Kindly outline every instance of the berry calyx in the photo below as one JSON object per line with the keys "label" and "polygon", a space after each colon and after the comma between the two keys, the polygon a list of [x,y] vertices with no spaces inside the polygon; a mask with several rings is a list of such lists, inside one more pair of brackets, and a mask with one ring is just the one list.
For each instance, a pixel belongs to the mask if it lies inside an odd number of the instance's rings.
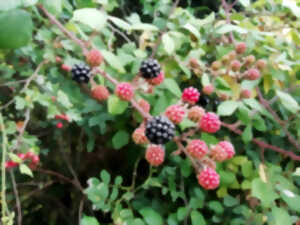
{"label": "berry calyx", "polygon": [[117,96],[121,99],[125,101],[129,101],[133,98],[134,94],[134,90],[132,85],[130,83],[126,82],[122,82],[117,85],[116,90],[115,92]]}
{"label": "berry calyx", "polygon": [[219,174],[213,169],[208,167],[206,168],[200,172],[200,174],[196,177],[198,178],[198,182],[203,188],[207,190],[211,190],[216,189],[219,185],[220,181],[220,177]]}
{"label": "berry calyx", "polygon": [[172,105],[170,106],[166,109],[165,114],[168,118],[168,119],[172,121],[173,123],[178,124],[183,120],[185,115],[185,111],[183,107],[178,105]]}
{"label": "berry calyx", "polygon": [[192,157],[199,159],[203,158],[208,152],[208,148],[205,142],[201,140],[195,139],[197,140],[193,140],[188,143],[187,150],[189,152]]}
{"label": "berry calyx", "polygon": [[182,101],[186,102],[192,105],[196,103],[199,100],[200,94],[197,89],[192,87],[187,87],[189,88],[185,88],[182,94]]}
{"label": "berry calyx", "polygon": [[211,68],[216,71],[220,69],[222,65],[220,61],[215,61],[211,64]]}
{"label": "berry calyx", "polygon": [[101,85],[98,85],[94,87],[91,92],[92,97],[97,100],[101,102],[102,101],[103,101],[107,100],[110,94],[108,90],[105,86]]}
{"label": "berry calyx", "polygon": [[132,135],[132,137],[133,141],[137,144],[147,144],[148,142],[148,140],[145,134],[145,128],[141,127],[136,129],[135,130]]}
{"label": "berry calyx", "polygon": [[153,85],[157,85],[156,86],[161,84],[164,80],[165,76],[164,77],[164,73],[162,70],[157,77],[150,79],[147,80],[149,84]]}
{"label": "berry calyx", "polygon": [[240,70],[241,66],[241,65],[240,61],[236,60],[234,60],[233,62],[232,60],[231,67],[232,71],[236,72]]}
{"label": "berry calyx", "polygon": [[247,89],[243,89],[240,94],[241,98],[246,98],[244,99],[249,98],[251,97],[251,90]]}
{"label": "berry calyx", "polygon": [[260,74],[259,70],[255,69],[256,68],[252,68],[247,71],[246,72],[246,79],[251,80],[256,80],[260,78]]}
{"label": "berry calyx", "polygon": [[145,157],[149,164],[153,166],[157,166],[161,165],[164,161],[165,153],[165,151],[161,146],[157,145],[149,145],[146,151]]}
{"label": "berry calyx", "polygon": [[222,162],[226,160],[227,158],[227,152],[218,144],[214,146],[210,149],[210,155],[212,159],[218,162]]}
{"label": "berry calyx", "polygon": [[235,49],[236,53],[241,54],[242,54],[246,51],[247,47],[246,43],[243,42],[239,42],[241,43],[236,44]]}
{"label": "berry calyx", "polygon": [[140,99],[138,103],[141,108],[142,108],[144,112],[149,113],[150,111],[151,106],[150,105],[146,100],[142,99]]}
{"label": "berry calyx", "polygon": [[191,121],[196,122],[198,122],[205,113],[205,111],[202,107],[198,106],[193,106],[193,107],[189,109],[188,113],[188,117]]}
{"label": "berry calyx", "polygon": [[82,65],[76,64],[72,67],[71,73],[72,71],[72,79],[79,83],[88,83],[91,75],[90,72],[91,71],[89,67],[86,65],[80,64]]}
{"label": "berry calyx", "polygon": [[218,131],[219,130],[221,126],[221,122],[218,116],[214,113],[209,112],[205,114],[204,114],[201,119],[199,123],[199,126],[202,131],[209,133],[214,133]]}
{"label": "berry calyx", "polygon": [[56,125],[57,128],[59,129],[63,128],[63,123],[62,122],[58,122]]}
{"label": "berry calyx", "polygon": [[167,117],[163,116],[157,116],[147,121],[145,134],[149,141],[154,144],[164,144],[171,140],[174,137],[175,133],[175,126]]}
{"label": "berry calyx", "polygon": [[71,71],[72,68],[69,66],[65,64],[62,64],[61,67],[61,69],[67,72]]}
{"label": "berry calyx", "polygon": [[94,49],[90,51],[86,54],[86,60],[88,64],[92,67],[94,67],[98,66],[102,63],[103,59],[103,57],[99,50],[95,49]]}
{"label": "berry calyx", "polygon": [[140,69],[140,73],[143,78],[148,79],[152,79],[158,77],[161,71],[161,68],[157,60],[155,59],[150,58],[145,60],[144,60],[141,65]]}
{"label": "berry calyx", "polygon": [[227,154],[227,159],[231,159],[235,154],[235,150],[233,145],[230,142],[226,141],[222,141],[217,144],[224,149]]}
{"label": "berry calyx", "polygon": [[215,90],[213,85],[209,84],[209,85],[204,86],[202,90],[204,94],[209,95],[211,95],[214,91]]}

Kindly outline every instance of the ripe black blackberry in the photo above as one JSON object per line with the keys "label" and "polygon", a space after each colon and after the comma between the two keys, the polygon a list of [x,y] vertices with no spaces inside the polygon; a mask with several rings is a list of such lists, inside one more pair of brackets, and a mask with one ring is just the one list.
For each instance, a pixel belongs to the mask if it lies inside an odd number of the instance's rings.
{"label": "ripe black blackberry", "polygon": [[141,65],[140,70],[141,76],[146,79],[150,79],[158,77],[161,71],[161,68],[157,60],[150,58],[145,60],[144,60]]}
{"label": "ripe black blackberry", "polygon": [[209,105],[211,101],[209,97],[205,95],[201,95],[197,103],[199,105],[204,108],[205,108]]}
{"label": "ripe black blackberry", "polygon": [[154,144],[164,144],[171,140],[174,137],[175,133],[175,127],[174,125],[167,117],[163,116],[157,116],[150,119],[152,120],[147,121],[146,127],[145,134],[149,141]]}
{"label": "ripe black blackberry", "polygon": [[76,64],[72,67],[71,71],[72,75],[72,79],[79,83],[88,83],[91,75],[90,72],[91,70],[89,66],[81,64]]}

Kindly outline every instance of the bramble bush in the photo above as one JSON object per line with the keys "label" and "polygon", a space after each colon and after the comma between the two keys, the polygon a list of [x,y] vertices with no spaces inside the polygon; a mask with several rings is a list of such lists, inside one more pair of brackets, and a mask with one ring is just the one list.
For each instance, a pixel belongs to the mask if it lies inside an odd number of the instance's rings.
{"label": "bramble bush", "polygon": [[257,0],[215,1],[219,10],[214,12],[194,1],[148,0],[131,1],[115,0],[12,0],[0,2],[0,83],[1,171],[1,225],[24,224],[138,225],[217,224],[254,224],[285,225],[300,224],[300,106],[300,32],[300,2],[292,0]]}

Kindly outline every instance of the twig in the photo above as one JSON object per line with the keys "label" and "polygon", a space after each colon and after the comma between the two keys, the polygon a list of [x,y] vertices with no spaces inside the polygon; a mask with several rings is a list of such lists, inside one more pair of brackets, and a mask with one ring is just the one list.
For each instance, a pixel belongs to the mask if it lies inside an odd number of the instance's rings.
{"label": "twig", "polygon": [[136,182],[137,172],[138,166],[141,159],[141,157],[139,157],[136,161],[134,165],[134,168],[132,178],[132,183],[130,187],[130,190],[133,191],[135,187]]}
{"label": "twig", "polygon": [[82,211],[83,213],[84,203],[84,197],[83,197],[80,202],[79,206],[78,219],[78,225],[81,225]]}
{"label": "twig", "polygon": [[8,86],[21,83],[25,83],[26,81],[26,79],[22,80],[20,80],[9,82],[2,84],[0,84],[0,88],[2,86]]}
{"label": "twig", "polygon": [[[227,0],[222,0],[222,6],[225,12],[226,18],[226,23],[229,24],[231,23],[230,16],[230,12],[233,7],[237,2],[236,0],[233,4],[229,5],[226,1]],[[232,31],[230,33],[230,38],[231,42],[234,42],[235,41],[234,38]]]}
{"label": "twig", "polygon": [[[299,156],[294,153],[278,147],[276,146],[271,145],[267,143],[257,139],[258,138],[253,138],[252,141],[260,147],[261,147],[265,149],[274,150],[272,151],[278,152],[284,155],[289,157],[293,160],[298,161],[300,161],[300,156]],[[227,128],[232,131],[232,132],[237,134],[242,135],[243,132],[239,129],[234,126],[231,125],[223,122],[222,125],[222,126]]]}
{"label": "twig", "polygon": [[118,34],[122,37],[129,43],[132,41],[127,37],[127,35],[118,29],[113,26],[112,24],[108,23],[107,24],[109,28],[111,28],[112,31]]}
{"label": "twig", "polygon": [[[168,31],[167,25],[160,33],[156,43],[153,48],[153,50],[151,55],[152,59],[156,54],[158,50],[158,48],[162,40],[163,35]],[[167,19],[169,19],[175,10],[180,1],[181,0],[176,0],[173,4],[171,9],[168,15]]]}
{"label": "twig", "polygon": [[76,37],[73,33],[67,30],[55,17],[44,8],[42,4],[39,4],[37,5],[49,19],[51,23],[57,25],[60,30],[68,37],[82,48],[84,54],[86,54],[88,51],[87,47],[86,47],[84,42]]}
{"label": "twig", "polygon": [[12,150],[18,149],[22,142],[22,138],[26,128],[29,122],[30,118],[30,109],[28,108],[25,113],[25,120],[23,125],[19,132],[18,138],[17,139],[17,143],[14,149]]}
{"label": "twig", "polygon": [[17,187],[14,174],[13,170],[10,170],[10,174],[13,186],[14,195],[15,195],[17,209],[18,215],[18,225],[21,225],[22,223],[22,212],[21,205],[20,201]]}

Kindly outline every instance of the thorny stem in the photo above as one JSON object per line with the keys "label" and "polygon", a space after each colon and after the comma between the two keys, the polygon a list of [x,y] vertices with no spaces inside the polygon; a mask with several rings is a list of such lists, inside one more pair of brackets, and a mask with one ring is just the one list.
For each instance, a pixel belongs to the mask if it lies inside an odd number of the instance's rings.
{"label": "thorny stem", "polygon": [[10,170],[10,174],[13,186],[13,189],[16,200],[16,203],[18,215],[18,225],[21,225],[22,223],[22,212],[21,205],[19,197],[19,195],[16,182],[15,179],[15,178],[13,170]]}

